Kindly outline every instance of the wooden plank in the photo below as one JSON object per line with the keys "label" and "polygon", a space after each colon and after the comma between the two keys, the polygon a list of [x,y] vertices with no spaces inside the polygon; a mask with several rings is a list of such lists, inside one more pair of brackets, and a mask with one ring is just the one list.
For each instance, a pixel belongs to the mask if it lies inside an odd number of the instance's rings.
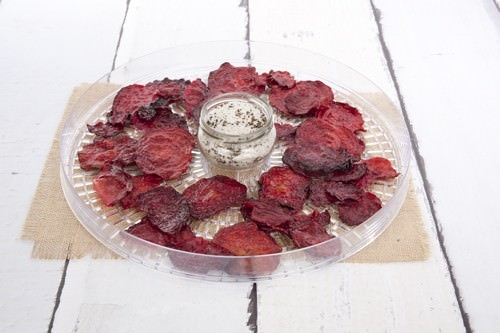
{"label": "wooden plank", "polygon": [[110,68],[125,2],[116,0],[105,2],[90,0],[79,0],[70,2],[58,0],[44,2],[29,0],[12,1],[4,0],[0,7],[0,71],[2,78],[0,85],[0,181],[2,188],[0,195],[0,208],[2,212],[2,232],[0,236],[0,332],[39,332],[47,330],[51,317],[64,263],[60,261],[39,261],[30,259],[31,243],[19,241],[22,225],[66,101],[72,88],[80,82],[93,80]]}
{"label": "wooden plank", "polygon": [[[71,262],[67,273],[66,282],[54,326],[54,331],[67,332],[86,332],[90,331],[109,332],[129,331],[134,332],[158,332],[162,331],[191,332],[210,330],[221,332],[243,332],[247,330],[247,326],[250,283],[223,284],[209,283],[169,276],[142,268],[124,260],[114,261],[101,261],[83,260]],[[238,6],[238,2],[230,1],[205,2],[191,1],[168,1],[160,0],[137,1],[131,0],[116,60],[117,66],[132,59],[175,44],[221,39],[237,39],[242,40],[245,36],[245,9]],[[221,15],[225,17],[224,23],[212,19]]]}
{"label": "wooden plank", "polygon": [[[430,213],[426,211],[425,224],[431,236],[431,258],[425,262],[364,265],[340,264],[292,279],[258,283],[258,332],[344,331],[349,332],[369,331],[378,332],[395,331],[414,332],[429,331],[458,332],[464,330],[460,313],[446,264],[441,252]],[[347,2],[315,1],[304,7],[301,1],[250,1],[250,38],[301,47],[322,53],[350,65],[367,76],[384,89],[393,100],[397,102],[397,97],[378,37],[378,30],[369,1],[351,1]],[[426,203],[418,171],[413,170],[416,175],[415,181],[420,187],[420,199],[424,208]]]}
{"label": "wooden plank", "polygon": [[498,97],[500,82],[500,33],[499,12],[492,1],[475,2],[465,1],[421,1],[408,3],[376,0],[375,5],[380,11],[384,38],[393,61],[393,65],[406,108],[419,144],[420,153],[423,157],[438,219],[447,251],[472,329],[479,331],[490,331],[500,325],[500,319],[498,315],[500,286],[497,281],[500,271],[498,267],[498,254],[500,247],[494,230],[498,230],[499,217],[495,210],[500,177],[494,176],[500,166],[500,159],[496,151],[500,143],[497,123],[500,104]]}
{"label": "wooden plank", "polygon": [[72,262],[69,268],[67,281],[54,328],[55,332],[185,332],[215,331],[220,332],[246,332],[248,299],[247,295],[252,285],[245,283],[219,283],[190,280],[153,271],[125,261],[109,260],[93,260],[86,259]]}

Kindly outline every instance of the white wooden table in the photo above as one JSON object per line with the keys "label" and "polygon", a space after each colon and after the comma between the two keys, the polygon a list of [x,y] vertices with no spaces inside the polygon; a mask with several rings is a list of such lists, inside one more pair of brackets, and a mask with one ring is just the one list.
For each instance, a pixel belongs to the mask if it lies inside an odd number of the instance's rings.
{"label": "white wooden table", "polygon": [[[0,240],[0,332],[351,332],[500,332],[500,219],[497,213],[500,163],[498,125],[500,106],[500,6],[497,0],[444,0],[438,1],[342,0],[241,0],[196,1],[150,0],[45,0],[0,0],[0,209],[2,213]],[[347,64],[368,76],[400,104],[410,129],[416,157],[413,173],[431,243],[431,257],[425,262],[381,264],[338,264],[310,273],[268,282],[223,284],[198,282],[159,274],[124,261],[98,260],[45,261],[30,259],[31,243],[19,240],[21,228],[58,123],[71,89],[82,82],[91,82],[118,65],[161,48],[198,41],[229,39],[267,41],[301,47],[327,55]]]}

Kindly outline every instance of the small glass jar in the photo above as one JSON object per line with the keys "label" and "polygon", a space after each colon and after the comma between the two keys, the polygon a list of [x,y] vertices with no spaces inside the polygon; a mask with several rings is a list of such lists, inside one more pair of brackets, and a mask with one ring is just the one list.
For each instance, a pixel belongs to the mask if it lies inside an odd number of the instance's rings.
{"label": "small glass jar", "polygon": [[276,138],[276,131],[274,125],[272,107],[256,96],[240,92],[233,92],[219,95],[207,101],[201,111],[198,138],[200,148],[210,167],[215,167],[230,170],[242,170],[255,168],[264,164],[272,151]]}

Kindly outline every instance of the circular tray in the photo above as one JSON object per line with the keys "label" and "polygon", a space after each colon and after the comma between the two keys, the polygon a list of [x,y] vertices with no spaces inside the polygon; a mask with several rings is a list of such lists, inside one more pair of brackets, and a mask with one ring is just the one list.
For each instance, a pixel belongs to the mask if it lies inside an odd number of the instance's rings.
{"label": "circular tray", "polygon": [[[130,62],[105,75],[88,89],[75,105],[64,126],[61,139],[61,183],[68,203],[75,215],[86,229],[107,247],[124,257],[159,271],[203,279],[221,281],[241,281],[282,277],[297,272],[301,272],[342,260],[356,253],[375,239],[390,223],[399,211],[407,192],[407,174],[410,157],[410,145],[406,127],[400,113],[387,96],[373,83],[352,69],[329,58],[303,50],[274,44],[250,42],[251,57],[248,57],[246,41],[200,43],[176,47],[157,52]],[[259,73],[271,70],[286,70],[293,74],[297,80],[321,80],[333,89],[336,100],[348,103],[358,108],[363,115],[366,132],[361,134],[366,146],[363,158],[379,156],[389,159],[400,175],[394,180],[376,183],[370,190],[380,198],[383,204],[383,208],[361,225],[352,228],[340,222],[335,207],[326,207],[333,217],[327,231],[336,237],[326,242],[302,249],[292,249],[278,254],[242,257],[216,256],[191,253],[164,247],[145,241],[127,233],[125,229],[139,221],[144,214],[134,209],[125,210],[115,207],[107,207],[102,204],[92,187],[92,177],[97,173],[84,171],[80,168],[76,153],[82,146],[91,142],[94,136],[86,130],[86,124],[104,119],[118,90],[122,87],[134,83],[145,83],[163,77],[193,79],[199,77],[206,81],[209,73],[226,60],[236,66],[253,65]],[[212,218],[202,221],[194,221],[189,225],[198,236],[211,238],[219,228],[242,221],[238,208],[233,208]],[[194,148],[191,166],[184,175],[167,183],[181,192],[201,178],[211,176],[198,147]],[[263,170],[236,175],[237,179],[249,185],[250,195],[254,195],[257,189],[256,181],[261,172],[272,166],[282,165],[281,158],[285,145],[277,142],[268,162]],[[299,120],[275,113],[275,122],[296,124]],[[260,268],[278,260],[280,265],[272,272],[263,272]],[[231,275],[221,268],[235,266],[244,267]],[[304,213],[310,213],[315,207],[308,203],[304,207]],[[195,130],[193,124],[189,124],[191,131]],[[133,173],[137,171],[132,168],[128,172]]]}

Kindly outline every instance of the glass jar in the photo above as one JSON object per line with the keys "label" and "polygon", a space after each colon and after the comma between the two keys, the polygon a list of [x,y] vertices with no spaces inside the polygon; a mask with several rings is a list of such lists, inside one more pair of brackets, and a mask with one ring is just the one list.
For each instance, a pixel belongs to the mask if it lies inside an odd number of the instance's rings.
{"label": "glass jar", "polygon": [[252,169],[264,164],[272,151],[276,138],[276,131],[274,125],[272,107],[261,99],[253,95],[240,92],[234,92],[219,95],[207,101],[201,111],[198,138],[200,148],[210,167],[215,167],[230,170],[239,170]]}

